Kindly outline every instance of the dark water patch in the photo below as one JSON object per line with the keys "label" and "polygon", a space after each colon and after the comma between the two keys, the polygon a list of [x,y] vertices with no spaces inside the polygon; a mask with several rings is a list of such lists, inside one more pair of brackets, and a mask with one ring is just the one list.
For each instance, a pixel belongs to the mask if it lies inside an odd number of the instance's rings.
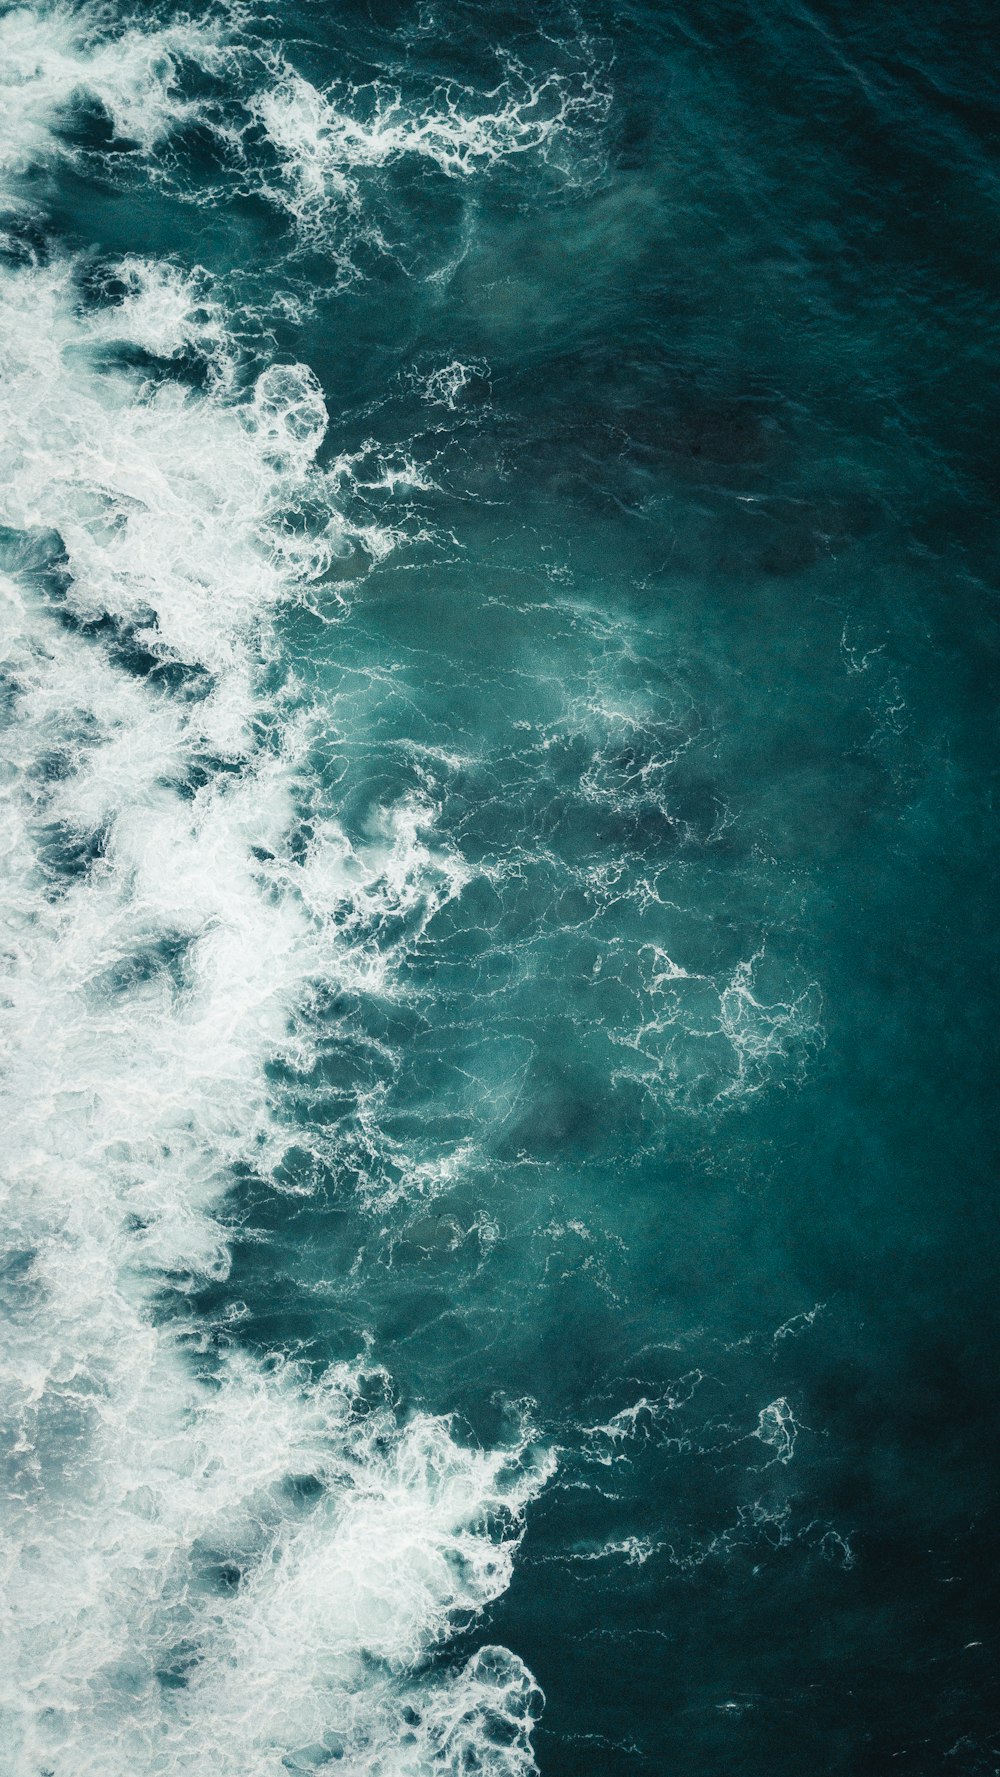
{"label": "dark water patch", "polygon": [[171,1649],[167,1658],[156,1670],[155,1677],[162,1688],[166,1690],[181,1690],[187,1687],[196,1671],[202,1656],[196,1644],[189,1641],[180,1641]]}
{"label": "dark water patch", "polygon": [[92,980],[92,988],[101,998],[106,994],[128,994],[161,976],[169,981],[173,990],[182,991],[186,983],[186,961],[191,943],[189,934],[168,934],[119,958],[114,965]]}
{"label": "dark water patch", "polygon": [[148,680],[152,684],[169,692],[198,697],[207,695],[214,685],[211,676],[200,664],[178,660],[164,647],[161,653],[149,644],[149,628],[144,625],[140,633],[138,625],[113,623],[110,628],[114,640],[108,651],[111,663],[134,677]]}
{"label": "dark water patch", "polygon": [[0,1300],[5,1314],[13,1316],[31,1315],[43,1309],[46,1295],[45,1287],[36,1270],[37,1249],[22,1247],[10,1247],[0,1254]]}
{"label": "dark water patch", "polygon": [[65,598],[70,582],[67,553],[62,537],[54,530],[39,528],[24,531],[0,525],[0,564],[5,572],[17,576],[24,575],[51,599]]}
{"label": "dark water patch", "polygon": [[121,137],[116,132],[113,117],[103,102],[95,95],[80,89],[63,104],[53,126],[53,135],[68,147],[84,155],[99,156],[106,153],[121,154],[135,153],[139,147],[136,141]]}
{"label": "dark water patch", "polygon": [[0,263],[18,270],[46,264],[50,251],[49,228],[47,219],[41,211],[35,213],[28,205],[23,208],[0,207]]}
{"label": "dark water patch", "polygon": [[104,855],[108,837],[106,829],[83,830],[63,819],[40,824],[35,837],[38,860],[54,895],[64,894],[73,883],[89,874]]}

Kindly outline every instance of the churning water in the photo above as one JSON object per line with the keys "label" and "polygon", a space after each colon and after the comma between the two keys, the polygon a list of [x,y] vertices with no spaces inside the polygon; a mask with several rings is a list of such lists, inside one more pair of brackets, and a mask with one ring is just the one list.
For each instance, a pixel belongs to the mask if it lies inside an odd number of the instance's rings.
{"label": "churning water", "polygon": [[0,1769],[14,1777],[437,1777],[983,1774],[997,1770],[996,1524],[995,857],[997,85],[987,7],[682,0],[248,0],[142,7],[56,3],[0,7],[3,1227],[3,1574]]}

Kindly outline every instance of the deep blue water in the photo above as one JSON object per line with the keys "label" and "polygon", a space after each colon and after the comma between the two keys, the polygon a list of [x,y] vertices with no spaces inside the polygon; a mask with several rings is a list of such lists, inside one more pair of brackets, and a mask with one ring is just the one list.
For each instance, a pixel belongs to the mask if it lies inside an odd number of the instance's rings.
{"label": "deep blue water", "polygon": [[3,520],[10,1187],[5,1268],[12,1632],[1,1703],[15,1777],[269,1777],[284,1770],[610,1777],[888,1773],[981,1777],[1000,1769],[997,1668],[996,699],[998,81],[985,5],[514,4],[253,0],[238,7],[3,8],[0,24],[5,206]]}

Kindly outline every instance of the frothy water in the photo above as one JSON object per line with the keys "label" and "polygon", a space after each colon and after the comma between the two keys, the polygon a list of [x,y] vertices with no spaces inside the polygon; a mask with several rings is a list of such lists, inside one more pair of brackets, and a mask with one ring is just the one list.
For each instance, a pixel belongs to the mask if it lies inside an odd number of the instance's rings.
{"label": "frothy water", "polygon": [[[342,1364],[319,1374],[279,1353],[256,1363],[164,1303],[227,1271],[226,1193],[238,1168],[273,1173],[289,1143],[266,1071],[277,1058],[304,1064],[310,1045],[308,1009],[319,987],[360,975],[366,993],[393,993],[393,947],[369,955],[351,932],[379,907],[412,910],[411,933],[463,874],[436,859],[414,805],[385,810],[383,837],[360,856],[318,811],[305,852],[293,850],[308,782],[309,709],[279,661],[273,618],[342,553],[347,530],[334,499],[337,477],[314,468],[328,418],[318,381],[304,365],[272,365],[241,389],[236,346],[205,275],[134,257],[107,269],[107,294],[81,288],[82,263],[52,252],[16,249],[4,276],[4,680],[10,718],[4,748],[6,1278],[12,1302],[4,1370],[9,1611],[3,1681],[6,1743],[19,1771],[261,1773],[344,1760],[351,1770],[418,1773],[432,1764],[526,1771],[538,1692],[515,1656],[487,1646],[440,1682],[418,1677],[429,1651],[505,1589],[528,1504],[552,1466],[528,1441],[491,1454],[458,1442],[446,1418],[418,1414],[400,1425],[384,1373]],[[85,92],[148,154],[189,112],[174,92],[173,58],[205,47],[193,26],[87,42],[87,18],[61,11],[5,16],[6,87],[14,99],[7,171],[25,176],[61,153],[55,126]],[[204,370],[200,389],[128,367],[128,347],[166,366],[183,357]],[[294,530],[288,514],[309,499],[311,526]]]}
{"label": "frothy water", "polygon": [[[830,1726],[857,1682],[896,1756],[895,1704],[865,1676],[889,1545],[920,1599],[922,1550],[957,1574],[980,1499],[971,1433],[954,1511],[915,1445],[971,1388],[941,1354],[961,1317],[938,1312],[920,1265],[956,1270],[931,1185],[952,1173],[933,1145],[947,1076],[920,1045],[944,1028],[970,1080],[980,1052],[934,995],[952,884],[975,927],[980,740],[951,598],[979,623],[978,481],[906,367],[889,314],[845,324],[853,251],[833,251],[817,197],[788,223],[786,137],[749,131],[745,65],[774,70],[824,33],[811,13],[715,38],[702,20],[602,9],[355,8],[171,7],[0,7],[0,824],[3,883],[3,1617],[0,1720],[11,1777],[269,1777],[336,1768],[368,1777],[655,1771],[862,1769],[868,1741]],[[933,1755],[977,1773],[986,1730],[945,1699]],[[976,1606],[948,1602],[947,1635],[978,1649]],[[922,1643],[897,1619],[902,1697]],[[858,179],[861,235],[883,200]],[[853,62],[837,60],[829,91],[854,94]],[[888,76],[865,91],[908,116]]]}

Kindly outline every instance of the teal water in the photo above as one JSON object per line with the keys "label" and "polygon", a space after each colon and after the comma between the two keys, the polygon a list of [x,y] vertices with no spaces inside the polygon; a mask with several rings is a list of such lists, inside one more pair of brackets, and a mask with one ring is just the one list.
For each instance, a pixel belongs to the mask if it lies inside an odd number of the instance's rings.
{"label": "teal water", "polygon": [[7,218],[3,562],[7,609],[11,1201],[6,1269],[13,1628],[2,1704],[17,1777],[310,1771],[594,1774],[990,1773],[997,1767],[995,1017],[997,93],[987,8],[681,5],[284,4],[191,10],[3,9]]}

